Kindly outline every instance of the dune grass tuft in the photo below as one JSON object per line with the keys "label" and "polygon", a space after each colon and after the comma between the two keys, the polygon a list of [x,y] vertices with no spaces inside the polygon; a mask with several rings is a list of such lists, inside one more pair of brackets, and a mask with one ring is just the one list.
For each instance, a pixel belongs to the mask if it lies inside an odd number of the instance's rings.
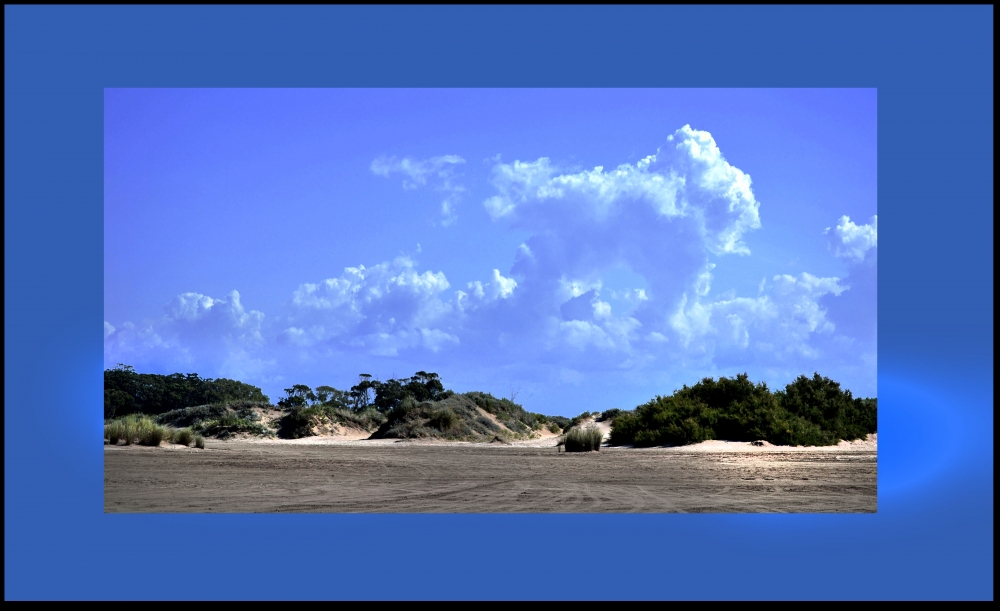
{"label": "dune grass tuft", "polygon": [[192,431],[187,428],[175,430],[173,436],[173,443],[188,446],[190,445],[194,438]]}
{"label": "dune grass tuft", "polygon": [[136,444],[151,446],[158,446],[165,439],[173,439],[173,432],[165,427],[157,424],[147,415],[131,414],[124,417],[105,423],[105,436],[111,445],[116,445],[120,440],[126,445]]}
{"label": "dune grass tuft", "polygon": [[573,429],[566,433],[560,441],[565,448],[567,452],[599,451],[603,437],[603,434],[599,428],[591,426],[581,429],[579,428]]}
{"label": "dune grass tuft", "polygon": [[195,447],[199,449],[205,449],[205,441],[203,435],[195,435],[194,439]]}

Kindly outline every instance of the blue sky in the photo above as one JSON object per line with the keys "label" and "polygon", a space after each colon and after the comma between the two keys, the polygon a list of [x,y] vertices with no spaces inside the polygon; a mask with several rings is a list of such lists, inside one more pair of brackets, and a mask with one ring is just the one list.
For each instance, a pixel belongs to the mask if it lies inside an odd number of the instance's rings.
{"label": "blue sky", "polygon": [[107,89],[105,95],[105,367],[126,362],[140,371],[236,378],[260,386],[276,401],[292,383],[349,388],[363,371],[384,379],[423,370],[438,372],[448,388],[512,394],[531,411],[569,415],[615,407],[629,408],[707,376],[747,374],[776,388],[818,370],[861,396],[877,396],[877,240],[876,91],[872,89],[679,90],[665,89],[199,90]]}

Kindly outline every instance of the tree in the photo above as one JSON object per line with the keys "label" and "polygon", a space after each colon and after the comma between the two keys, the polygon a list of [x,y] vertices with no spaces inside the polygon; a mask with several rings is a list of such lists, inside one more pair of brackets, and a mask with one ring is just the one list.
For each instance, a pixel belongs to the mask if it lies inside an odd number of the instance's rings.
{"label": "tree", "polygon": [[370,374],[360,374],[358,383],[350,388],[349,393],[351,408],[356,411],[361,411],[373,404],[375,392],[374,387],[377,382],[372,382]]}
{"label": "tree", "polygon": [[106,370],[104,376],[106,417],[117,417],[132,413],[158,414],[177,409],[199,405],[235,401],[246,401],[270,404],[269,398],[257,387],[237,381],[223,378],[214,380],[210,378],[202,379],[197,373],[164,375],[136,373],[131,366],[120,364],[115,368]]}
{"label": "tree", "polygon": [[315,390],[315,394],[317,401],[324,404],[327,403],[330,397],[336,390],[335,388],[328,386],[324,385],[322,386],[318,386]]}
{"label": "tree", "polygon": [[292,388],[284,389],[286,393],[286,397],[279,401],[279,406],[286,408],[302,407],[316,401],[317,397],[308,386],[300,384],[295,384]]}

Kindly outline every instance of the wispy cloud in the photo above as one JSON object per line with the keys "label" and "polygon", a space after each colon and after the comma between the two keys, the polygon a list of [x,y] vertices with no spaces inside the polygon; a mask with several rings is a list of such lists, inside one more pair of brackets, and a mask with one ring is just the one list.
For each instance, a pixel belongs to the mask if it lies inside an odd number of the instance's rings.
{"label": "wispy cloud", "polygon": [[461,195],[466,190],[457,180],[455,169],[457,165],[466,163],[462,157],[455,155],[444,155],[421,160],[406,157],[400,158],[383,156],[374,160],[370,167],[374,174],[388,178],[393,175],[399,175],[403,177],[402,185],[404,189],[411,190],[430,185],[434,190],[446,193],[440,205],[441,223],[445,226],[454,224],[457,220],[457,208]]}

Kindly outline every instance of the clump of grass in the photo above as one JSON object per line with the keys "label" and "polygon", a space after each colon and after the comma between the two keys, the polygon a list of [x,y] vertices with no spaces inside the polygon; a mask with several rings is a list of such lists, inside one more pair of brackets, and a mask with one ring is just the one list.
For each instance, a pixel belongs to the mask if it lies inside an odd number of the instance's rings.
{"label": "clump of grass", "polygon": [[148,415],[130,414],[122,418],[110,422],[105,425],[105,436],[112,445],[117,444],[120,439],[126,446],[136,442],[141,445],[158,446],[170,433],[166,428],[156,424]]}
{"label": "clump of grass", "polygon": [[599,451],[603,437],[603,434],[599,428],[595,427],[587,427],[583,429],[571,429],[560,441],[565,448],[567,452]]}
{"label": "clump of grass", "polygon": [[199,449],[205,449],[205,444],[204,437],[201,435],[195,435],[194,438],[195,447]]}
{"label": "clump of grass", "polygon": [[555,434],[559,433],[561,429],[558,423],[557,423],[553,421],[548,423],[547,427],[550,432]]}
{"label": "clump of grass", "polygon": [[173,435],[172,443],[189,446],[194,438],[192,431],[186,428],[176,430]]}
{"label": "clump of grass", "polygon": [[148,427],[144,427],[140,434],[138,441],[139,445],[152,446],[159,446],[163,440],[164,434],[164,430],[162,427],[155,425]]}
{"label": "clump of grass", "polygon": [[105,436],[111,445],[117,445],[123,434],[123,427],[121,421],[113,421],[105,424],[104,431]]}

